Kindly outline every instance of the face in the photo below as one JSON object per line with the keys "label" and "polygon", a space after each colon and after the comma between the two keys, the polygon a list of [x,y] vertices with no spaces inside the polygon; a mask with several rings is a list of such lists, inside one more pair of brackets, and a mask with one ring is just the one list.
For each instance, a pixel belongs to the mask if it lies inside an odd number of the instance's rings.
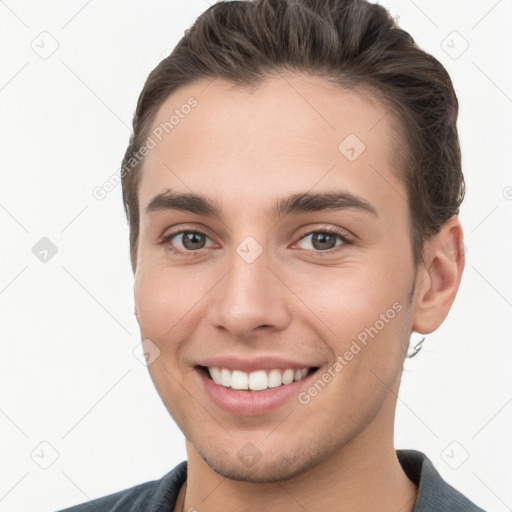
{"label": "face", "polygon": [[[171,94],[158,113],[153,128],[161,127],[179,109],[179,120],[147,154],[139,187],[140,230],[134,293],[137,319],[150,355],[149,373],[166,407],[187,438],[187,446],[219,474],[242,481],[276,481],[298,475],[347,450],[367,434],[367,447],[392,436],[393,412],[414,313],[410,298],[415,276],[409,233],[409,219],[405,185],[397,178],[393,150],[394,136],[384,106],[315,78],[297,75],[268,79],[254,91],[220,81],[195,83]],[[198,102],[193,108],[183,108],[191,96]]]}

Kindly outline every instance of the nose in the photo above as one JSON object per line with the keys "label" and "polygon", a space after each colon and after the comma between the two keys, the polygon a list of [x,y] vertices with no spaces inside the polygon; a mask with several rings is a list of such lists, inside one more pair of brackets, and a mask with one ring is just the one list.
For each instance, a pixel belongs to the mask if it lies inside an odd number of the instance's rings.
{"label": "nose", "polygon": [[290,322],[291,314],[289,307],[290,293],[286,294],[287,290],[283,283],[268,266],[268,260],[264,251],[255,261],[248,263],[235,251],[230,261],[230,269],[212,291],[208,312],[209,323],[215,327],[224,329],[237,339],[248,339],[255,335],[255,332],[264,329],[279,331],[285,329]]}

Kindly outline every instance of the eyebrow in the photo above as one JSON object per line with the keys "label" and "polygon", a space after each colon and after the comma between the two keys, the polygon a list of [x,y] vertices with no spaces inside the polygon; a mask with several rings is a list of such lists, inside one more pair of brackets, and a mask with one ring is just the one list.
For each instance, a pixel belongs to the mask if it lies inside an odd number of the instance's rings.
{"label": "eyebrow", "polygon": [[[296,193],[283,198],[278,198],[269,211],[269,215],[278,218],[293,214],[330,210],[338,210],[353,209],[372,214],[375,218],[379,216],[375,207],[366,200],[359,196],[345,191],[333,191],[320,193]],[[185,211],[200,215],[222,217],[222,208],[220,203],[204,196],[192,193],[178,193],[171,190],[166,191],[154,196],[145,208],[146,215],[158,212],[172,210]]]}

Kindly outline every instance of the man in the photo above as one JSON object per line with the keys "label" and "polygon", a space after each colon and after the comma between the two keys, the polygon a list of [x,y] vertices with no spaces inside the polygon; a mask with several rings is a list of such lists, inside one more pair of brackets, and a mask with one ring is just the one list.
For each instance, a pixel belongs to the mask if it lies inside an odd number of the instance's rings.
{"label": "man", "polygon": [[425,455],[415,450],[393,449],[394,416],[400,381],[411,333],[429,334],[443,323],[456,296],[464,267],[463,234],[457,215],[465,191],[456,126],[458,103],[449,76],[438,60],[420,50],[382,7],[359,0],[263,0],[214,4],[199,18],[173,51],[150,75],[138,101],[133,134],[122,165],[123,199],[130,226],[131,259],[135,277],[135,310],[152,380],[164,404],[187,439],[187,459],[162,478],[67,510],[72,511],[261,511],[476,511],[481,510],[443,480]]}

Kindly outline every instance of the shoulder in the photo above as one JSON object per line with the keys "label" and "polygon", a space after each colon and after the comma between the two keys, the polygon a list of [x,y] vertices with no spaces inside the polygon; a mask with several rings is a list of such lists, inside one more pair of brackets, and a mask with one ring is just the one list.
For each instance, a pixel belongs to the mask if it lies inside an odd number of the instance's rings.
{"label": "shoulder", "polygon": [[164,511],[168,512],[174,506],[181,486],[186,478],[187,463],[184,461],[177,466],[159,480],[143,483],[121,491],[58,511],[59,512],[154,512]]}
{"label": "shoulder", "polygon": [[397,456],[402,467],[408,478],[418,486],[418,494],[413,512],[425,512],[433,510],[448,510],[451,512],[486,512],[472,502],[447,482],[443,479],[430,460],[424,453],[416,450],[396,450]]}

